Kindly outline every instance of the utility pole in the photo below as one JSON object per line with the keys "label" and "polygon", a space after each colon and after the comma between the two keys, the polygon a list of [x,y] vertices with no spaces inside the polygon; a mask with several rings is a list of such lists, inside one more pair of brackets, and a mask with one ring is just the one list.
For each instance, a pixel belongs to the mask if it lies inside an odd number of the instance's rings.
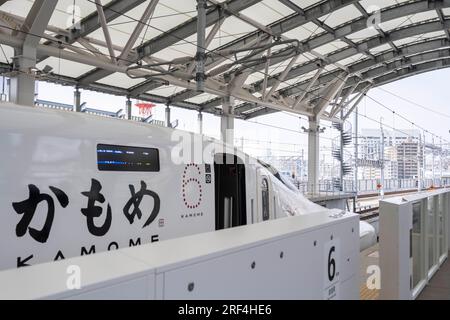
{"label": "utility pole", "polygon": [[426,181],[426,154],[425,150],[426,146],[426,139],[425,132],[423,132],[423,145],[422,149],[423,167],[423,179],[424,187],[425,189]]}
{"label": "utility pole", "polygon": [[[340,165],[340,191],[344,191],[344,135],[344,123],[343,121],[341,125],[340,140]],[[344,114],[343,113],[343,109],[341,109],[340,115],[341,117],[339,118],[343,119]]]}
{"label": "utility pole", "polygon": [[435,183],[435,148],[434,150],[435,146],[434,134],[432,137],[432,146],[433,144],[432,151],[432,182],[433,180],[432,185],[433,187]]}
{"label": "utility pole", "polygon": [[443,175],[443,162],[442,160],[443,156],[442,141],[442,137],[440,137],[440,186],[442,187],[443,183],[442,185]]}
{"label": "utility pole", "polygon": [[380,158],[381,162],[380,175],[380,185],[381,183],[380,194],[382,200],[384,197],[384,133],[382,123],[382,118],[380,118],[380,122],[381,138],[381,146],[380,154],[381,152]]}
{"label": "utility pole", "polygon": [[305,165],[304,156],[304,150],[302,147],[301,154],[301,160],[300,175],[300,181],[303,181],[303,170]]}
{"label": "utility pole", "polygon": [[419,134],[419,140],[417,148],[417,174],[418,182],[417,187],[418,191],[421,191],[421,178],[422,178],[420,162],[420,156],[421,150],[420,150],[422,143],[422,136],[423,135]]}
{"label": "utility pole", "polygon": [[354,176],[354,180],[355,188],[354,186],[355,195],[355,199],[357,199],[358,189],[358,141],[358,106],[356,106],[355,111],[354,117],[354,121],[355,125],[354,124],[355,130],[355,139],[354,148],[355,146],[354,153],[355,157]]}

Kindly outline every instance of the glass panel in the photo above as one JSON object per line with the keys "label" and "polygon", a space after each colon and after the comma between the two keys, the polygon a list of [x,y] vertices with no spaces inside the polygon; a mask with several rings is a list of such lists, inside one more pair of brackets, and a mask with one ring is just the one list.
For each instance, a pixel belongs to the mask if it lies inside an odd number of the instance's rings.
{"label": "glass panel", "polygon": [[262,201],[262,211],[263,221],[269,220],[270,216],[269,211],[269,191],[268,180],[265,178],[263,178],[261,183]]}
{"label": "glass panel", "polygon": [[438,223],[438,227],[439,233],[438,231],[439,243],[439,256],[442,256],[445,252],[445,240],[444,235],[445,237],[444,228],[444,218],[443,213],[445,209],[445,199],[444,195],[439,195],[439,200]]}
{"label": "glass panel", "polygon": [[436,231],[435,224],[435,215],[436,205],[434,197],[429,197],[428,200],[428,209],[427,222],[428,226],[427,230],[428,250],[428,264],[427,269],[429,270],[436,264],[435,245],[435,235]]}
{"label": "glass panel", "polygon": [[417,286],[417,285],[422,279],[422,261],[423,257],[422,254],[421,245],[423,237],[422,228],[422,202],[413,203],[413,225],[411,241],[411,248],[413,271],[413,288]]}

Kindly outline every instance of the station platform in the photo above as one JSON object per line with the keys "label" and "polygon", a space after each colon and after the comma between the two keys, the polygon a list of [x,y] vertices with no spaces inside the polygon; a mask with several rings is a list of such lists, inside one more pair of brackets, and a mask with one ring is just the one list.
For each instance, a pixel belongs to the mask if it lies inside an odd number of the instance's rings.
{"label": "station platform", "polygon": [[304,193],[304,196],[311,201],[315,203],[323,206],[327,208],[334,208],[344,210],[348,210],[348,206],[347,204],[348,200],[352,200],[355,199],[356,194],[346,192],[332,191],[328,192],[324,191],[325,192],[309,193]]}
{"label": "station platform", "polygon": [[[450,261],[448,258],[436,273],[417,298],[417,300],[450,300]],[[370,274],[367,273],[367,268],[372,265],[379,266],[379,250],[378,244],[365,250],[360,253],[360,300],[379,300],[379,290],[375,289],[369,289],[366,282]]]}
{"label": "station platform", "polygon": [[367,286],[367,280],[370,275],[367,272],[367,268],[372,265],[379,266],[379,257],[378,244],[368,248],[360,253],[360,300],[378,300],[379,296],[379,290],[375,289],[369,289]]}
{"label": "station platform", "polygon": [[448,258],[441,266],[440,268],[433,277],[418,297],[417,300],[450,300],[450,262]]}

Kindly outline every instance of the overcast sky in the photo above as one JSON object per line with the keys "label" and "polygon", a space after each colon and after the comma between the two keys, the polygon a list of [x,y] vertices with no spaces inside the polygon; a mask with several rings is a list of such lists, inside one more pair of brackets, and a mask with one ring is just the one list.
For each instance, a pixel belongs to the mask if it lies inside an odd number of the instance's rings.
{"label": "overcast sky", "polygon": [[[364,117],[380,120],[387,126],[399,129],[417,129],[397,115],[401,115],[418,125],[443,138],[450,141],[450,108],[449,104],[450,98],[450,70],[444,69],[401,80],[369,91],[368,95],[385,106],[395,110],[395,115],[368,98],[363,99],[359,106],[359,129],[366,128],[379,128],[380,124]],[[247,122],[239,120],[235,121],[235,139],[243,137],[244,141],[239,141],[238,145],[244,144],[245,151],[256,156],[267,155],[269,148],[274,155],[300,155],[303,148],[306,158],[307,152],[307,135],[302,132],[301,126],[308,127],[306,117],[299,118],[295,115],[278,112],[274,114],[258,117]],[[125,98],[86,91],[82,91],[81,101],[86,102],[89,107],[112,111],[117,111],[125,106]],[[40,83],[38,98],[40,99],[73,104],[73,88],[46,83]],[[197,128],[197,112],[185,110],[178,108],[172,108],[171,120],[178,119],[180,124],[178,128],[195,132]],[[321,160],[324,156],[327,161],[331,161],[330,152],[332,139],[338,136],[338,132],[330,127],[330,123],[322,122],[326,129],[321,136]],[[220,133],[220,118],[209,114],[204,114],[204,133],[218,138]],[[164,105],[158,105],[154,110],[154,118],[164,120]],[[411,103],[388,93],[382,89],[414,102]],[[426,134],[427,141],[431,142],[431,134]],[[138,111],[135,106],[133,114],[138,115]],[[352,124],[354,117],[350,116]],[[278,129],[274,127],[279,127],[287,129]]]}

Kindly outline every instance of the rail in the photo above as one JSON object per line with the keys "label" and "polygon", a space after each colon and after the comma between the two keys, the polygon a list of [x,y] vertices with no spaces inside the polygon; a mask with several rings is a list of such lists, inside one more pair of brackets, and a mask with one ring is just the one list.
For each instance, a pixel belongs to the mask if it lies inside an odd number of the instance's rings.
{"label": "rail", "polygon": [[[372,193],[379,192],[379,179],[372,179],[358,180],[358,188],[355,188],[355,184],[353,180],[343,180],[343,189],[336,188],[334,179],[320,180],[318,188],[309,190],[317,190],[321,193],[334,194],[342,194],[355,193],[356,189],[358,192],[358,196]],[[391,192],[418,189],[418,179],[385,179],[384,188],[383,187],[384,192]],[[435,179],[428,179],[422,180],[420,188],[421,190],[435,188],[442,188],[450,185],[450,178],[437,178]],[[308,193],[308,187],[314,186],[306,181],[295,181],[294,183],[302,193]]]}

